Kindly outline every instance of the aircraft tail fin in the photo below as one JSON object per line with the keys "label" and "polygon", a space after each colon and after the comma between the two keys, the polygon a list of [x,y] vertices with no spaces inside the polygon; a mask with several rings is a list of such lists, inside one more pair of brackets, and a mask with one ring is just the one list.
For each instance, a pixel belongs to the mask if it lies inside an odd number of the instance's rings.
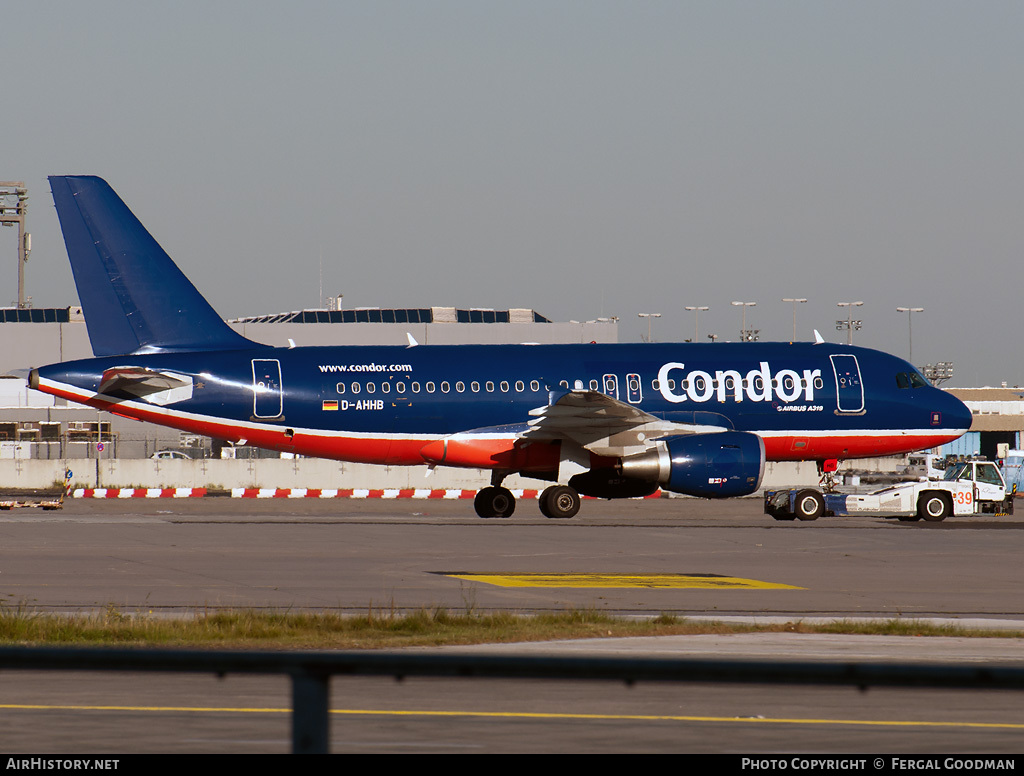
{"label": "aircraft tail fin", "polygon": [[93,351],[96,356],[128,354],[133,352],[232,349],[260,347],[232,330],[207,302],[104,179],[93,176],[50,176],[51,189],[81,302]]}

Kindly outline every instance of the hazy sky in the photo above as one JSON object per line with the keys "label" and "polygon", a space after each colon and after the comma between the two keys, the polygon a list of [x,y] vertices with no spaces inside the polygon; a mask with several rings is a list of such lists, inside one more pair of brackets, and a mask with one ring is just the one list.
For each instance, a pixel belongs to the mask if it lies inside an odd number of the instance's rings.
{"label": "hazy sky", "polygon": [[[700,332],[736,340],[741,317],[731,300],[756,301],[747,318],[764,339],[790,339],[793,308],[782,297],[809,297],[798,311],[798,336],[836,338],[837,301],[864,300],[856,343],[908,355],[907,317],[896,306],[925,307],[914,319],[914,363],[954,360],[957,385],[1024,383],[1020,308],[1024,281],[1024,4],[1017,2],[692,2],[512,1],[418,2],[37,2],[6,5],[0,30],[5,66],[0,179],[25,180],[30,190],[28,290],[36,306],[66,306],[77,299],[45,176],[87,172],[107,179],[220,313],[227,317],[318,306],[321,255],[325,296],[343,292],[346,306],[532,307],[558,321],[619,315],[621,340],[637,340],[646,329],[637,312],[662,312],[653,332],[659,341],[693,336],[694,318],[683,306],[706,305]],[[15,231],[0,234],[1,305],[16,302]]]}

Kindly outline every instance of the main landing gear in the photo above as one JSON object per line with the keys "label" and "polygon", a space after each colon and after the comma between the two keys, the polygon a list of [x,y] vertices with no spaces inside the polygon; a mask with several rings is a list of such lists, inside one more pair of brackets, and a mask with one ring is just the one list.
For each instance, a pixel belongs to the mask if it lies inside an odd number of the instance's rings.
{"label": "main landing gear", "polygon": [[[572,487],[561,485],[553,485],[544,490],[539,496],[538,503],[541,513],[548,518],[557,519],[571,518],[578,513],[581,503],[579,493]],[[475,511],[481,518],[508,518],[514,513],[516,504],[515,498],[510,490],[498,484],[484,488],[477,493],[474,502]]]}
{"label": "main landing gear", "polygon": [[474,501],[474,507],[479,517],[486,518],[498,517],[503,518],[510,517],[514,512],[516,504],[514,495],[506,488],[499,486],[491,486],[478,491]]}
{"label": "main landing gear", "polygon": [[571,518],[578,513],[581,503],[580,496],[576,490],[568,486],[555,485],[547,488],[540,495],[538,501],[540,510],[544,516],[554,519],[564,519]]}

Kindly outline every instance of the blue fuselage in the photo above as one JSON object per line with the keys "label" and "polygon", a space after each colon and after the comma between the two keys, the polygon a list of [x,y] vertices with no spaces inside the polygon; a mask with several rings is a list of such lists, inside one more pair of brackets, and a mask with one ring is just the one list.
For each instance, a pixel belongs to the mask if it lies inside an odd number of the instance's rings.
{"label": "blue fuselage", "polygon": [[[803,343],[719,343],[711,344],[527,345],[510,346],[318,347],[119,356],[53,365],[38,370],[40,389],[130,416],[231,439],[262,439],[268,446],[339,458],[413,464],[424,462],[417,450],[431,440],[477,431],[517,433],[530,419],[530,413],[567,390],[595,390],[665,421],[754,432],[764,439],[768,460],[818,460],[894,454],[934,446],[957,437],[970,427],[971,414],[958,399],[925,383],[912,365],[891,355],[858,347]],[[161,403],[150,398],[97,396],[104,372],[123,365],[191,377],[191,390]],[[307,450],[301,443],[312,435],[319,440]],[[372,452],[387,442],[383,457]],[[339,444],[348,437],[357,446]]]}

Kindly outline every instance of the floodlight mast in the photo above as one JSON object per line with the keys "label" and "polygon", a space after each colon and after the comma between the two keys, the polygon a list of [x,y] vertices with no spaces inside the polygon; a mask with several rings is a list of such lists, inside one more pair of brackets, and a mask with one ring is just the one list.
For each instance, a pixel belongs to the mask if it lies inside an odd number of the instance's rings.
{"label": "floodlight mast", "polygon": [[25,232],[25,216],[27,209],[28,194],[24,182],[14,181],[0,181],[0,223],[4,226],[18,225],[18,308],[23,309],[27,308],[25,290],[25,268],[31,248],[31,235]]}
{"label": "floodlight mast", "polygon": [[857,301],[855,302],[841,302],[837,303],[837,307],[846,307],[848,311],[848,317],[846,321],[838,320],[836,323],[837,330],[846,329],[848,334],[848,345],[852,345],[852,333],[854,329],[859,330],[862,328],[862,320],[853,321],[852,316],[852,309],[855,307],[863,306],[864,301]]}

